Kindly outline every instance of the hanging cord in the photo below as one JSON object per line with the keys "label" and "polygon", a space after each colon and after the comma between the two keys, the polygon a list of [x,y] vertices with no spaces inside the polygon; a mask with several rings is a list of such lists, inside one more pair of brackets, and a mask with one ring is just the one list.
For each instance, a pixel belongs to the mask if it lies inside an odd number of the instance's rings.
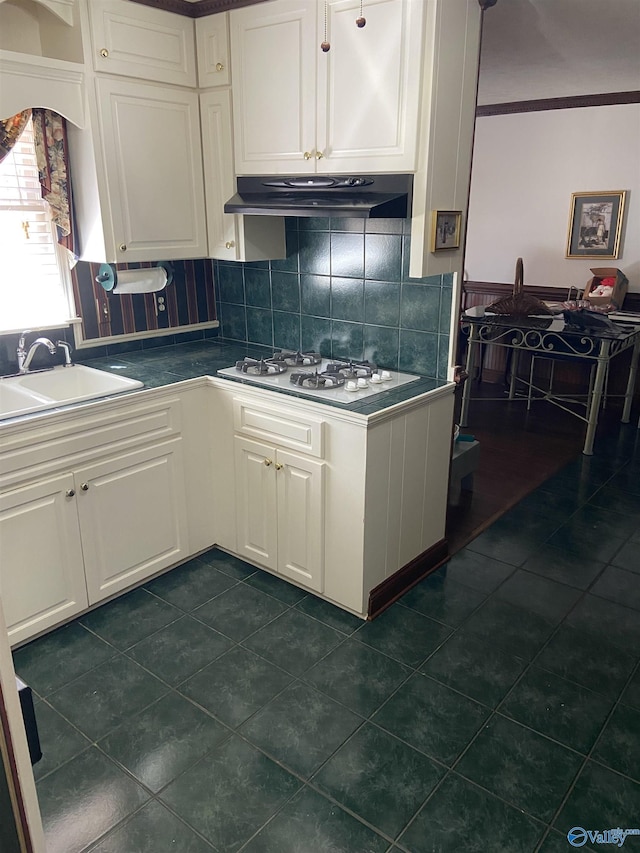
{"label": "hanging cord", "polygon": [[324,39],[321,45],[321,50],[326,53],[330,50],[330,44],[327,37],[327,28],[328,6],[328,0],[325,0],[324,9]]}
{"label": "hanging cord", "polygon": [[360,0],[360,16],[356,20],[356,24],[358,28],[363,28],[366,24],[366,20],[363,16],[363,0]]}

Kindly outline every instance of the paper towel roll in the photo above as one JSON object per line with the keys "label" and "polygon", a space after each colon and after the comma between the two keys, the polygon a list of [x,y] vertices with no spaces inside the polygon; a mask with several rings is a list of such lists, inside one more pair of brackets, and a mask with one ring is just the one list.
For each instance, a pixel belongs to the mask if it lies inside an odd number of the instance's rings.
{"label": "paper towel roll", "polygon": [[162,267],[156,267],[144,269],[117,271],[116,285],[111,292],[115,294],[132,294],[157,292],[163,289],[167,283],[167,271]]}

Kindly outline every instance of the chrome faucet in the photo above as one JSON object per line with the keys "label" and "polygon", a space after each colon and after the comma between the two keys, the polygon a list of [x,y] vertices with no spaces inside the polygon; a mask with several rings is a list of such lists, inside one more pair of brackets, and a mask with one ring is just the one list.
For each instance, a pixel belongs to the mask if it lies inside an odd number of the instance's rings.
{"label": "chrome faucet", "polygon": [[60,340],[56,342],[56,348],[62,348],[64,355],[64,366],[67,367],[73,366],[71,358],[71,345],[65,341]]}
{"label": "chrome faucet", "polygon": [[48,338],[42,337],[37,338],[29,347],[28,352],[25,348],[25,338],[30,330],[25,330],[21,335],[19,339],[17,350],[18,372],[21,374],[27,373],[34,355],[39,346],[46,346],[53,356],[56,352],[56,346]]}

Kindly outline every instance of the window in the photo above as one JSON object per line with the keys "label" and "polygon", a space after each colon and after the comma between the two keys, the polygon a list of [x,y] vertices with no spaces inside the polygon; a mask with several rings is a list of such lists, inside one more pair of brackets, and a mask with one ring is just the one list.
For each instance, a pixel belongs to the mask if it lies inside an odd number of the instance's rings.
{"label": "window", "polygon": [[20,138],[10,153],[0,164],[0,256],[2,260],[0,268],[0,332],[19,331],[28,328],[53,328],[65,325],[74,315],[68,255],[67,251],[57,243],[55,226],[52,222],[48,203],[42,199],[34,143],[33,125],[30,119]]}

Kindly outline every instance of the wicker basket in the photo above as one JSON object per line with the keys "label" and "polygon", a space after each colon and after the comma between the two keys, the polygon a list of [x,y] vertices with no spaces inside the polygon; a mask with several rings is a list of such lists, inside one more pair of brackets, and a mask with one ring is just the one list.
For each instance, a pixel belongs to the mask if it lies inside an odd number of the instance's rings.
{"label": "wicker basket", "polygon": [[523,293],[523,258],[517,258],[515,280],[512,296],[502,298],[487,306],[485,310],[497,314],[515,316],[547,315],[552,313],[539,299],[532,295]]}

